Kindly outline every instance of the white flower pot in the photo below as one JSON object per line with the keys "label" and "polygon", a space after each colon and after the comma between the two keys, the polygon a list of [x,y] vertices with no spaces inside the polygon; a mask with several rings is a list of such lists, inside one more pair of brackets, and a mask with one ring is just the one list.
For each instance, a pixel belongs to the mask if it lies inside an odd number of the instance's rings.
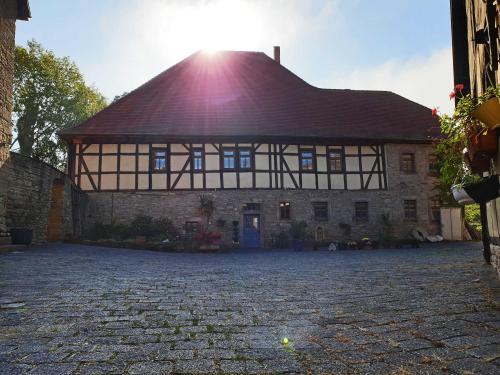
{"label": "white flower pot", "polygon": [[461,205],[474,204],[475,202],[467,193],[462,187],[461,185],[453,185],[451,188],[452,193],[455,200]]}

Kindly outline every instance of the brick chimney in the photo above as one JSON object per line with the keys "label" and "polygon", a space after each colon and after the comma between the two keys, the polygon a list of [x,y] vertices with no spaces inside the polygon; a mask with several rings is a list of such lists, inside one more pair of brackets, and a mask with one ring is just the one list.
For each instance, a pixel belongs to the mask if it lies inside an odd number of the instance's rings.
{"label": "brick chimney", "polygon": [[280,46],[274,46],[274,60],[278,63],[280,63]]}

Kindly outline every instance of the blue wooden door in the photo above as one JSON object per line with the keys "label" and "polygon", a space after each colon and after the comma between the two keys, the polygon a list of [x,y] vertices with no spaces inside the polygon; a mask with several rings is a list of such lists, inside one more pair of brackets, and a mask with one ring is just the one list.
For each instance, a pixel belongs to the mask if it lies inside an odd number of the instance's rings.
{"label": "blue wooden door", "polygon": [[243,243],[244,247],[249,248],[260,248],[260,215],[248,215],[244,215],[243,236]]}

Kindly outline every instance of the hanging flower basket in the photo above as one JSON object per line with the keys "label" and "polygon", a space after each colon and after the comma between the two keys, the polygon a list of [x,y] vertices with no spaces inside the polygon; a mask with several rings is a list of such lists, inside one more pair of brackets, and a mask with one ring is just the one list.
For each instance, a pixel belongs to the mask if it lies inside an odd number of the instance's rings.
{"label": "hanging flower basket", "polygon": [[493,157],[496,153],[498,149],[498,141],[496,131],[487,131],[485,132],[480,132],[473,135],[469,136],[468,141],[468,147],[467,147],[470,159],[470,160],[474,161],[479,160],[488,160]]}
{"label": "hanging flower basket", "polygon": [[455,199],[459,204],[463,205],[473,203],[485,203],[499,197],[500,195],[500,184],[498,175],[492,175],[487,177],[483,177],[479,182],[470,183],[461,185],[456,185],[452,186],[452,192]]}
{"label": "hanging flower basket", "polygon": [[455,199],[458,204],[463,205],[474,204],[475,202],[467,193],[461,184],[457,184],[459,185],[454,185],[451,187],[451,191],[454,199]]}
{"label": "hanging flower basket", "polygon": [[481,174],[481,173],[489,171],[490,165],[490,159],[483,159],[477,158],[474,160],[471,159],[468,151],[467,150],[463,153],[464,159],[467,164],[473,173]]}
{"label": "hanging flower basket", "polygon": [[496,97],[492,97],[482,104],[476,109],[472,113],[473,117],[479,120],[483,123],[490,129],[494,129],[500,127],[500,98]]}

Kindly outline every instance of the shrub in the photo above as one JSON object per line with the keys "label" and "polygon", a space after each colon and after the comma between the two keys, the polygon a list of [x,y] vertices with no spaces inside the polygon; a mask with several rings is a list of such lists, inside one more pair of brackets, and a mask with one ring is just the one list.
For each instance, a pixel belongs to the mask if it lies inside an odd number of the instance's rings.
{"label": "shrub", "polygon": [[478,204],[474,204],[470,205],[466,205],[464,211],[465,209],[465,221],[475,229],[475,230],[480,232],[482,229],[480,213],[480,209]]}
{"label": "shrub", "polygon": [[152,217],[145,215],[137,215],[131,223],[132,231],[138,236],[144,236],[149,237],[155,235],[155,229]]}
{"label": "shrub", "polygon": [[383,213],[381,216],[381,228],[379,232],[378,233],[378,240],[381,244],[386,245],[390,244],[395,241],[394,234],[394,229],[393,222],[391,221],[389,213]]}
{"label": "shrub", "polygon": [[167,238],[170,240],[174,239],[178,236],[178,232],[171,220],[165,217],[160,217],[154,221],[154,235],[162,236],[163,238]]}

